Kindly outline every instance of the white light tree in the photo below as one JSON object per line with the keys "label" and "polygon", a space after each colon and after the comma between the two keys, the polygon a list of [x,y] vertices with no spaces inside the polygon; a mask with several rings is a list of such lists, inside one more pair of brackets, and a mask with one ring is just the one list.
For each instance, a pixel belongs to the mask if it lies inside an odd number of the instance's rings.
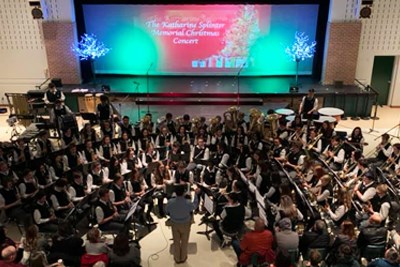
{"label": "white light tree", "polygon": [[81,39],[77,44],[72,46],[72,51],[78,56],[81,61],[89,60],[90,61],[93,73],[93,79],[95,85],[96,83],[96,77],[94,67],[94,62],[96,59],[106,55],[110,50],[110,49],[106,47],[104,43],[100,42],[94,34],[87,34],[85,33],[81,38]]}
{"label": "white light tree", "polygon": [[309,58],[312,58],[315,52],[316,46],[316,41],[309,43],[308,44],[309,38],[304,32],[296,32],[295,37],[295,41],[291,47],[287,47],[285,51],[292,59],[292,60],[296,62],[296,86],[298,86],[298,82],[299,62],[303,61]]}

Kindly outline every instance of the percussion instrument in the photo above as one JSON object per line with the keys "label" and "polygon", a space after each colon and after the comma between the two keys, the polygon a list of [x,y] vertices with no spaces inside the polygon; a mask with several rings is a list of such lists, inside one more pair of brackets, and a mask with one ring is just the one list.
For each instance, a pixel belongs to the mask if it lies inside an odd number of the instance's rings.
{"label": "percussion instrument", "polygon": [[340,117],[344,114],[344,111],[341,109],[333,107],[323,107],[325,108],[320,108],[318,111],[320,115],[333,117],[334,118],[336,119],[336,122],[338,122],[340,121]]}
{"label": "percussion instrument", "polygon": [[295,112],[293,110],[285,108],[279,108],[281,109],[276,109],[275,112],[276,114],[284,116],[290,116],[295,114]]}

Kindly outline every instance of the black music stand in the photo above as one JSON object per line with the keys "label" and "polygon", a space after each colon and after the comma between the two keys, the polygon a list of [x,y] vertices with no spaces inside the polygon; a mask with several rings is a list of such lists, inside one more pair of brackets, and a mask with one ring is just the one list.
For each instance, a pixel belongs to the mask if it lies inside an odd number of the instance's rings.
{"label": "black music stand", "polygon": [[73,224],[73,226],[75,229],[78,222],[75,220],[77,219],[75,215],[78,210],[83,210],[85,205],[90,205],[89,203],[93,201],[93,200],[97,195],[98,190],[93,190],[92,192],[87,195],[76,204],[66,216],[64,219],[64,222],[68,222],[70,219],[70,217]]}
{"label": "black music stand", "polygon": [[[209,241],[211,239],[210,236],[210,235],[214,230],[213,228],[209,229],[209,224],[213,222],[214,218],[206,215],[205,214],[202,218],[202,222],[198,225],[205,224],[206,226],[205,231],[198,231],[197,234],[205,235]],[[205,204],[204,205],[207,211],[210,215],[213,215],[215,212],[215,204],[214,202],[206,192],[204,196],[204,200]]]}
{"label": "black music stand", "polygon": [[94,125],[98,123],[97,117],[95,113],[80,113],[82,118],[85,120],[91,121],[89,122],[91,123],[89,124]]}

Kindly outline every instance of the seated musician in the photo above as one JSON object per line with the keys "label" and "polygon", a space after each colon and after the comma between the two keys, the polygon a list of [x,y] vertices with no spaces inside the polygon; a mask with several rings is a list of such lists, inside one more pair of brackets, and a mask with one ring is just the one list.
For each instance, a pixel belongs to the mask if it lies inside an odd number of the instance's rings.
{"label": "seated musician", "polygon": [[281,197],[279,206],[278,206],[276,211],[275,222],[279,222],[282,218],[289,218],[292,223],[293,221],[293,225],[297,224],[297,222],[302,221],[304,217],[303,215],[293,202],[292,198],[290,196],[286,195],[282,195]]}
{"label": "seated musician", "polygon": [[390,138],[389,134],[386,133],[381,136],[381,140],[380,144],[376,147],[376,151],[377,155],[376,157],[377,165],[379,165],[384,162],[388,160],[388,158],[392,155],[393,149],[393,148],[390,142]]}
{"label": "seated musician", "polygon": [[14,171],[10,169],[6,161],[0,161],[0,180],[2,181],[9,178],[13,179],[13,180],[16,184],[19,180],[19,178]]}
{"label": "seated musician", "polygon": [[50,187],[56,179],[54,173],[49,170],[51,170],[49,166],[47,164],[43,163],[39,163],[35,172],[35,176],[38,183],[40,189],[45,189]]}
{"label": "seated musician", "polygon": [[351,152],[351,156],[350,159],[346,160],[343,167],[343,173],[341,177],[342,179],[346,181],[360,175],[362,173],[360,172],[359,174],[360,169],[359,165],[359,161],[362,157],[362,151],[360,150],[354,150]]}
{"label": "seated musician", "polygon": [[50,139],[49,141],[49,136],[48,131],[44,130],[42,130],[39,134],[37,139],[36,142],[36,153],[35,157],[37,158],[41,158],[46,156],[50,154],[50,153],[54,151],[53,145],[52,145]]}
{"label": "seated musician", "polygon": [[362,152],[363,150],[364,142],[364,138],[360,127],[355,127],[352,132],[350,136],[347,141],[352,145],[356,147],[356,148],[361,150]]}
{"label": "seated musician", "polygon": [[343,148],[342,149],[342,145],[338,136],[334,136],[331,140],[330,145],[327,146],[324,151],[323,154],[324,155],[326,160],[330,162],[330,166],[334,171],[338,171],[342,169],[344,161],[345,156],[345,152]]}
{"label": "seated musician", "polygon": [[305,231],[300,239],[299,248],[299,249],[302,254],[303,255],[307,255],[307,250],[314,248],[323,248],[327,249],[329,247],[330,243],[330,237],[328,232],[326,223],[322,220],[316,220],[314,224],[310,230],[309,231]]}
{"label": "seated musician", "polygon": [[166,187],[168,184],[172,184],[172,181],[170,172],[168,168],[163,163],[159,162],[158,166],[154,170],[151,175],[151,186],[156,189],[155,190],[153,194],[153,198],[156,198],[158,202],[157,207],[158,205],[158,213],[161,218],[166,217],[164,209],[164,200],[167,195],[166,194]]}
{"label": "seated musician", "polygon": [[264,199],[265,197],[267,199],[269,203],[271,203],[275,205],[278,205],[281,198],[281,187],[280,189],[281,183],[281,178],[279,174],[279,172],[275,171],[271,173],[271,185],[268,190],[264,195]]}
{"label": "seated musician", "polygon": [[83,150],[79,152],[83,164],[87,164],[97,160],[97,157],[95,149],[93,147],[93,141],[92,141],[88,139],[84,141],[84,146]]}
{"label": "seated musician", "polygon": [[328,214],[336,226],[340,226],[344,220],[348,219],[348,214],[352,207],[351,200],[351,196],[348,190],[344,187],[337,190],[337,197],[334,201],[332,205],[329,205],[329,203],[326,203],[325,208],[325,210]]}
{"label": "seated musician", "polygon": [[150,134],[148,129],[147,128],[143,128],[145,129],[142,129],[139,137],[137,141],[137,146],[138,152],[145,152],[149,144],[154,144],[154,142],[153,138]]}
{"label": "seated musician", "polygon": [[390,174],[392,174],[396,172],[400,163],[400,143],[397,143],[392,146],[393,147],[393,151],[390,157],[386,160],[385,164],[383,164],[382,163],[381,168],[383,167],[383,171],[387,172]]}
{"label": "seated musician", "polygon": [[190,155],[190,162],[194,162],[197,160],[201,160],[205,161],[209,160],[210,156],[210,152],[208,148],[205,145],[204,139],[202,138],[198,138],[197,141],[197,145],[192,148]]}
{"label": "seated musician", "polygon": [[76,203],[80,201],[86,196],[87,192],[87,191],[83,182],[83,177],[81,173],[79,172],[74,172],[73,175],[73,180],[68,189],[68,192],[72,201],[72,202]]}
{"label": "seated musician", "polygon": [[190,137],[187,131],[185,126],[181,125],[182,126],[179,126],[177,134],[175,135],[175,139],[180,145],[181,149],[185,152],[189,152],[190,150],[190,146],[191,142],[190,141]]}
{"label": "seated musician", "polygon": [[21,195],[22,202],[25,203],[29,203],[33,198],[38,193],[39,189],[37,181],[33,175],[33,172],[29,169],[25,169],[22,175],[22,181],[20,181],[18,188]]}
{"label": "seated musician", "polygon": [[82,159],[77,151],[77,147],[75,143],[72,143],[68,148],[67,153],[66,151],[67,163],[67,167],[70,169],[74,170],[82,167],[83,160]]}
{"label": "seated musician", "polygon": [[156,162],[160,160],[160,156],[158,151],[156,150],[155,149],[153,144],[151,143],[149,143],[146,149],[145,153],[142,153],[141,161],[144,168],[147,168],[148,164],[152,162]]}
{"label": "seated musician", "polygon": [[211,160],[215,163],[213,164],[219,168],[225,168],[229,167],[230,156],[228,152],[226,150],[226,145],[223,143],[218,143],[217,146],[217,151],[212,159]]}
{"label": "seated musician", "polygon": [[92,127],[90,123],[86,123],[82,129],[81,128],[80,135],[80,142],[82,143],[86,143],[87,139],[88,140],[92,142],[96,142],[98,139],[98,137],[95,130]]}
{"label": "seated musician", "polygon": [[105,120],[100,123],[100,138],[103,139],[107,136],[111,138],[109,139],[114,139],[114,134],[115,136],[114,129],[114,128],[110,121],[111,120]]}
{"label": "seated musician", "polygon": [[304,162],[305,155],[304,154],[302,149],[303,145],[300,141],[297,141],[292,143],[290,151],[286,156],[287,157],[287,161],[284,165],[284,166],[289,168],[290,172],[289,173],[293,178],[299,172]]}
{"label": "seated musician", "polygon": [[239,143],[238,146],[238,154],[236,158],[236,162],[235,165],[239,168],[242,173],[246,175],[251,170],[252,166],[252,158],[248,150],[248,147],[241,143]]}
{"label": "seated musician", "polygon": [[[145,194],[148,187],[145,180],[138,169],[133,169],[131,175],[131,177],[129,181],[125,181],[125,185],[133,201],[135,201],[142,197]],[[147,206],[147,210],[144,217],[144,213],[145,207],[143,206],[139,209],[138,208],[139,218],[143,218],[142,223],[142,224],[146,224],[145,220],[146,220],[151,223],[154,221],[151,215],[154,205],[153,201],[152,196],[148,196],[148,197],[144,199],[145,200],[139,204],[143,205]]]}
{"label": "seated musician", "polygon": [[50,198],[55,214],[58,218],[64,218],[67,214],[74,206],[73,202],[71,201],[70,196],[67,191],[67,185],[68,183],[66,179],[60,178],[62,179],[57,180],[55,184],[54,188],[50,196]]}
{"label": "seated musician", "polygon": [[218,128],[215,133],[211,138],[210,143],[210,151],[214,152],[218,152],[217,144],[223,144],[226,146],[228,146],[228,141],[227,137],[223,134],[223,132],[222,128]]}
{"label": "seated musician", "polygon": [[166,126],[165,126],[160,129],[160,133],[157,136],[155,142],[155,146],[158,150],[160,154],[160,158],[163,160],[165,159],[167,155],[167,151],[170,150],[171,146],[174,142],[174,136],[171,134]]}
{"label": "seated musician", "polygon": [[126,131],[124,132],[123,132],[121,137],[116,146],[116,150],[117,154],[122,154],[129,150],[128,149],[132,148],[135,150],[136,148],[135,143],[131,138],[130,140],[129,135]]}
{"label": "seated musician", "polygon": [[320,134],[322,134],[321,138],[322,144],[322,151],[326,150],[325,149],[331,142],[332,137],[336,136],[336,133],[333,126],[328,122],[330,121],[324,121],[321,126],[320,131],[319,129]]}
{"label": "seated musician", "polygon": [[357,172],[353,171],[354,172],[351,172],[352,177],[351,175],[348,180],[345,184],[346,186],[349,190],[353,190],[356,185],[358,184],[359,180],[363,177],[365,173],[369,172],[367,161],[361,158],[361,159],[358,160],[357,168]]}
{"label": "seated musician", "polygon": [[143,166],[141,160],[136,156],[134,148],[130,148],[126,151],[121,163],[121,173],[123,174],[129,171],[131,171],[135,169],[141,169]]}
{"label": "seated musician", "polygon": [[313,191],[316,196],[316,200],[318,204],[319,204],[325,207],[326,203],[330,203],[333,196],[333,188],[331,182],[332,178],[328,175],[325,175],[320,178],[319,182],[316,186],[316,190],[312,190],[314,189],[312,188],[309,190]]}
{"label": "seated musician", "polygon": [[[217,171],[212,161],[209,161],[207,167],[203,169],[200,175],[200,182],[201,186],[209,189],[210,190],[217,187],[218,185],[216,181],[216,175]],[[195,210],[195,213],[199,213],[197,212],[203,213],[205,212],[204,203],[204,194],[208,192],[206,192],[200,187],[200,190],[196,191],[196,197],[198,197],[199,198],[198,203],[201,203],[200,207]],[[200,199],[203,199],[203,202],[200,202]]]}
{"label": "seated musician", "polygon": [[311,150],[319,154],[321,153],[322,146],[322,142],[318,136],[317,131],[314,129],[310,129],[309,132],[307,147],[307,149]]}
{"label": "seated musician", "polygon": [[130,122],[130,118],[127,116],[123,116],[122,120],[119,124],[119,131],[118,135],[121,139],[123,134],[123,133],[127,133],[127,135],[128,139],[133,140],[134,135],[134,128],[133,128],[131,123]]}
{"label": "seated musician", "polygon": [[275,137],[273,140],[272,155],[275,159],[281,162],[285,161],[286,159],[286,150],[282,144],[282,141],[280,137]]}
{"label": "seated musician", "polygon": [[58,220],[54,213],[53,209],[51,208],[46,199],[46,195],[44,191],[40,190],[36,195],[37,201],[34,203],[33,214],[34,223],[39,227],[39,231],[42,232],[49,232],[53,233],[57,232],[58,228],[57,222]]}
{"label": "seated musician", "polygon": [[27,218],[26,213],[22,208],[22,204],[20,195],[18,190],[15,185],[14,181],[10,178],[2,180],[2,184],[3,188],[0,189],[0,210],[5,210],[5,214],[8,218],[15,219],[19,223],[24,223],[26,218]]}
{"label": "seated musician", "polygon": [[239,232],[243,228],[245,215],[245,210],[244,206],[239,203],[239,198],[238,194],[234,193],[229,193],[226,197],[229,203],[224,207],[222,212],[220,215],[221,221],[213,221],[213,227],[217,235],[221,242],[223,241],[223,231],[229,233]]}
{"label": "seated musician", "polygon": [[72,128],[67,128],[63,130],[62,135],[61,144],[62,142],[61,147],[65,149],[66,148],[72,143],[78,144],[78,140],[74,134],[73,135]]}
{"label": "seated musician", "polygon": [[123,214],[127,214],[128,210],[129,212],[130,205],[132,201],[130,197],[130,192],[126,189],[123,178],[120,174],[116,174],[114,177],[113,182],[111,185],[110,190],[110,200],[112,203],[117,209],[119,213]]}
{"label": "seated musician", "polygon": [[98,188],[102,185],[105,184],[112,182],[112,180],[110,180],[108,176],[109,172],[107,167],[103,168],[100,162],[93,162],[91,166],[91,170],[90,170],[86,180],[87,184],[87,188],[90,192],[93,189]]}
{"label": "seated musician", "polygon": [[113,144],[111,143],[111,139],[108,135],[104,137],[101,144],[96,151],[98,158],[104,161],[108,162],[114,154],[116,154],[115,148]]}
{"label": "seated musician", "polygon": [[245,145],[246,147],[248,144],[248,137],[245,135],[244,130],[242,126],[238,127],[237,127],[235,134],[232,137],[230,145],[232,149],[239,148],[240,143]]}
{"label": "seated musician", "polygon": [[303,148],[306,145],[307,141],[307,134],[306,134],[304,129],[302,125],[296,125],[294,129],[295,131],[288,137],[288,141],[291,142],[301,142]]}
{"label": "seated musician", "polygon": [[26,162],[31,160],[32,158],[33,160],[33,155],[31,150],[28,144],[24,139],[20,138],[15,142],[15,146],[13,158],[13,162],[16,164]]}
{"label": "seated musician", "polygon": [[283,144],[287,144],[287,139],[289,136],[289,131],[288,131],[285,119],[280,118],[279,121],[277,132],[277,136],[275,137],[279,137],[283,142]]}
{"label": "seated musician", "polygon": [[193,183],[193,173],[186,169],[186,164],[182,161],[178,163],[177,170],[174,172],[173,177],[175,184],[189,184],[189,185]]}
{"label": "seated musician", "polygon": [[167,154],[167,164],[171,170],[176,170],[178,162],[180,161],[184,152],[183,153],[180,149],[180,145],[178,142],[174,142],[172,145],[172,150],[168,151]]}
{"label": "seated musician", "polygon": [[375,185],[376,187],[375,178],[375,177],[373,173],[369,171],[365,173],[362,177],[362,182],[356,185],[353,192],[355,199],[359,201],[361,204],[365,204],[369,201],[375,196],[376,192]]}
{"label": "seated musician", "polygon": [[391,207],[391,199],[388,192],[388,186],[385,184],[379,184],[376,188],[376,193],[374,197],[364,206],[364,213],[362,217],[364,220],[361,224],[360,228],[364,227],[368,224],[368,220],[370,216],[375,215],[379,215],[380,221],[382,225],[385,225],[386,220],[389,216],[389,212]]}
{"label": "seated musician", "polygon": [[110,189],[103,187],[99,191],[99,200],[96,204],[95,212],[98,225],[100,230],[105,231],[117,231],[122,232],[129,229],[124,226],[123,220],[125,219],[125,215],[119,213],[117,207],[114,206],[110,200]]}

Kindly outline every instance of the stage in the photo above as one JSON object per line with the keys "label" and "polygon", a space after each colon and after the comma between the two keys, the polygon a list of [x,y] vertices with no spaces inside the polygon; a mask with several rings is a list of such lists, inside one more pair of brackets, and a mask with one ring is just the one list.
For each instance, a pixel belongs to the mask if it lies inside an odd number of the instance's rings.
{"label": "stage", "polygon": [[[92,83],[77,85],[64,85],[62,89],[67,96],[66,103],[74,112],[93,112],[95,104],[89,104],[89,97],[102,92],[102,85],[109,85],[110,91],[106,92],[117,110],[124,114],[128,114],[131,118],[141,117],[148,109],[157,116],[162,115],[169,110],[180,116],[185,113],[202,115],[209,117],[224,111],[227,107],[239,104],[244,112],[254,106],[265,112],[269,109],[283,108],[287,107],[297,110],[300,101],[310,88],[314,88],[321,107],[337,107],[344,110],[346,116],[367,116],[371,113],[372,105],[375,99],[374,94],[355,85],[336,86],[332,85],[323,85],[310,77],[299,77],[299,92],[292,93],[288,90],[294,83],[294,76],[246,77],[218,76],[148,76],[97,75],[96,86]],[[76,93],[77,88],[85,90]]]}

